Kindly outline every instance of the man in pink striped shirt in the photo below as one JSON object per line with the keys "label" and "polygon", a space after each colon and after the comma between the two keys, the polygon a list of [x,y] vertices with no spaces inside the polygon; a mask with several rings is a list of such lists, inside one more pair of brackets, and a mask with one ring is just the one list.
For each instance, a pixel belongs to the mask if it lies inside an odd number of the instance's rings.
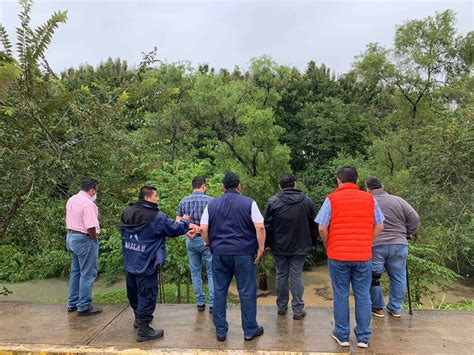
{"label": "man in pink striped shirt", "polygon": [[98,253],[99,249],[98,236],[100,232],[98,209],[94,202],[97,195],[98,184],[96,180],[92,179],[85,179],[82,183],[81,190],[67,201],[66,208],[66,220],[67,234],[66,245],[72,256],[68,302],[67,306],[68,312],[72,312],[77,311],[78,316],[84,316],[95,315],[103,311],[92,306],[92,286],[97,276],[98,266]]}

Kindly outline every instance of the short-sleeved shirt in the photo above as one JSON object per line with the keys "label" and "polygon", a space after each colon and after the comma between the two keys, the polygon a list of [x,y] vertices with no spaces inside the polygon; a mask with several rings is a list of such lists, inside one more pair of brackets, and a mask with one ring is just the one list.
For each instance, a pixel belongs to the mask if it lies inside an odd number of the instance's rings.
{"label": "short-sleeved shirt", "polygon": [[87,229],[95,228],[97,234],[100,233],[99,218],[98,208],[89,195],[84,191],[80,191],[68,199],[66,206],[66,228],[68,229],[86,234],[88,233]]}
{"label": "short-sleeved shirt", "polygon": [[[263,215],[261,213],[256,202],[254,201],[252,202],[251,211],[251,218],[254,224],[255,223],[263,223],[264,221]],[[200,224],[208,225],[209,223],[209,216],[207,206],[206,207],[203,212],[201,219]]]}
{"label": "short-sleeved shirt", "polygon": [[[315,219],[315,222],[325,227],[329,226],[331,218],[331,204],[329,198],[326,198]],[[384,220],[384,216],[382,212],[376,199],[374,197],[374,224],[382,224]]]}
{"label": "short-sleeved shirt", "polygon": [[181,200],[176,210],[176,216],[181,217],[185,214],[188,214],[190,217],[190,222],[194,223],[199,225],[203,212],[207,205],[213,198],[207,195],[202,192],[195,192]]}

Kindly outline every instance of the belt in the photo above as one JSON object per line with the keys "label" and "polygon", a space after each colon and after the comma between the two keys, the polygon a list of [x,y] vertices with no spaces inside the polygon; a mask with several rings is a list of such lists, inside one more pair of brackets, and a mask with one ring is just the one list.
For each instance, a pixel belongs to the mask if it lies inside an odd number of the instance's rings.
{"label": "belt", "polygon": [[67,230],[68,232],[73,233],[80,234],[88,236],[90,236],[89,234],[74,230],[68,229]]}

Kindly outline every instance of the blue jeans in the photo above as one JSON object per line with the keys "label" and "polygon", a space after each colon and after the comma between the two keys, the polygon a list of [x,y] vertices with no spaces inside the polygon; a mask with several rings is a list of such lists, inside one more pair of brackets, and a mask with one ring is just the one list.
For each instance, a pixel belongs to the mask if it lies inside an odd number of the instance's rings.
{"label": "blue jeans", "polygon": [[193,286],[197,304],[202,305],[206,303],[205,295],[203,291],[202,280],[201,275],[202,261],[204,258],[207,275],[209,291],[209,304],[213,307],[214,299],[214,288],[212,268],[212,256],[208,248],[204,244],[201,237],[197,237],[192,240],[188,238],[186,240],[186,245]]}
{"label": "blue jeans", "polygon": [[68,307],[77,307],[77,311],[85,311],[91,307],[92,299],[92,286],[97,276],[98,268],[98,259],[99,245],[98,241],[92,239],[87,235],[79,233],[68,232],[66,240],[67,249],[71,252],[72,256],[68,302]]}
{"label": "blue jeans", "polygon": [[331,279],[334,297],[334,304],[333,302],[335,324],[334,335],[342,341],[348,341],[350,333],[349,289],[351,284],[355,300],[355,309],[356,325],[354,332],[358,342],[370,342],[371,330],[370,326],[371,320],[371,303],[370,296],[371,274],[371,261],[340,261],[328,259],[329,272]]}
{"label": "blue jeans", "polygon": [[228,329],[228,324],[226,320],[226,308],[228,288],[235,274],[240,301],[242,326],[245,337],[253,337],[257,331],[258,327],[256,318],[257,308],[256,304],[257,298],[256,271],[256,267],[254,263],[254,256],[250,255],[237,256],[221,255],[213,255],[212,261],[214,286],[214,304],[213,319],[217,336],[223,336],[227,335]]}
{"label": "blue jeans", "polygon": [[373,309],[382,309],[385,305],[382,289],[380,285],[379,280],[384,270],[386,270],[390,280],[390,291],[389,302],[387,308],[396,313],[400,313],[402,305],[404,302],[406,283],[406,262],[408,254],[408,245],[395,244],[393,245],[381,245],[373,247],[372,271],[373,277],[372,285],[370,290]]}

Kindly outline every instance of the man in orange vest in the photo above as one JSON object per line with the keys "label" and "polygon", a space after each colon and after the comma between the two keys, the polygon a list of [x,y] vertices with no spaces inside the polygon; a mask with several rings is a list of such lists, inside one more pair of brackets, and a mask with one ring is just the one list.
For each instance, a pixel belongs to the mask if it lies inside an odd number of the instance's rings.
{"label": "man in orange vest", "polygon": [[371,261],[372,257],[372,243],[374,238],[380,234],[383,229],[384,216],[376,200],[370,194],[359,189],[357,171],[354,167],[346,166],[339,169],[337,176],[338,188],[326,198],[315,220],[319,225],[320,236],[327,251],[329,271],[333,290],[335,327],[332,336],[340,346],[349,346],[350,325],[349,290],[351,284],[355,300],[355,306],[356,326],[354,330],[357,340],[357,347],[367,348],[370,340],[371,332],[370,324],[371,320],[371,308],[370,287],[372,279]]}

